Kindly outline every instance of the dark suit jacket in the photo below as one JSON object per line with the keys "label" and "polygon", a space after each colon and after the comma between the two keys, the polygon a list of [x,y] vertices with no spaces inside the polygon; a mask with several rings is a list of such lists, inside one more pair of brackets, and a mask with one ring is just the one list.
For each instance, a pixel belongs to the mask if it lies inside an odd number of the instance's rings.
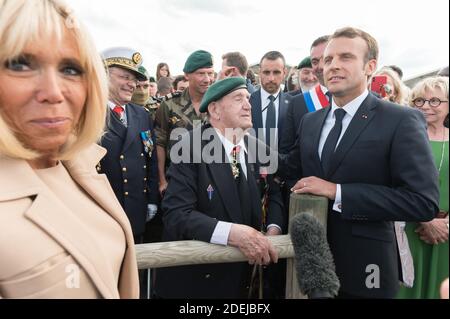
{"label": "dark suit jacket", "polygon": [[[247,172],[250,200],[253,211],[247,212],[241,212],[239,196],[235,181],[232,175],[230,164],[221,160],[209,164],[199,157],[200,152],[194,152],[190,147],[190,158],[196,158],[192,163],[172,163],[168,171],[169,184],[162,203],[164,229],[163,236],[163,241],[186,240],[197,240],[209,242],[218,221],[223,221],[249,225],[259,230],[261,226],[261,196],[259,190],[259,171],[258,164],[247,164]],[[246,282],[249,268],[247,263],[229,263],[225,264],[213,264],[157,269],[156,290],[157,295],[163,298],[244,298]],[[283,227],[282,202],[278,186],[270,180],[270,195],[269,212],[267,218],[267,225],[274,223]],[[210,140],[202,141],[202,151],[214,136],[220,148],[224,154],[223,146],[215,133]],[[195,133],[185,135],[180,143],[188,144],[192,139]],[[210,200],[207,190],[210,186],[214,189]],[[211,126],[207,125],[201,128],[201,133]],[[254,158],[249,149],[248,159]]]}
{"label": "dark suit jacket", "polygon": [[296,96],[297,95],[302,94],[302,90],[300,87],[300,89],[292,91],[286,92],[288,94],[292,96]]}
{"label": "dark suit jacket", "polygon": [[308,113],[308,110],[302,93],[298,95],[293,96],[288,106],[284,123],[284,127],[282,133],[279,146],[279,154],[288,154],[294,145],[296,140],[298,136],[297,134],[301,119],[304,115]]}
{"label": "dark suit jacket", "polygon": [[118,118],[109,108],[107,120],[106,131],[101,140],[101,145],[107,149],[107,154],[101,161],[98,167],[100,173],[105,173],[113,189],[115,194],[129,218],[134,236],[140,235],[145,231],[145,227],[147,210],[147,204],[152,203],[156,204],[158,195],[157,182],[157,167],[156,152],[154,148],[152,152],[146,152],[141,138],[140,133],[144,131],[151,131],[154,146],[155,141],[153,130],[153,124],[149,114],[144,108],[133,104],[127,104],[126,109],[128,127],[125,127]]}
{"label": "dark suit jacket", "polygon": [[[252,118],[253,128],[255,129],[257,137],[264,141],[264,137],[259,135],[258,129],[263,128],[263,122],[261,100],[261,89],[259,89],[250,95],[250,103],[252,107]],[[288,108],[292,98],[292,96],[284,92],[280,92],[279,99],[279,108],[277,125],[278,131],[278,143],[280,143],[280,139],[284,131],[284,126],[286,118]]]}
{"label": "dark suit jacket", "polygon": [[[351,295],[380,298],[393,298],[397,290],[399,277],[396,240],[392,221],[429,221],[437,214],[439,194],[437,182],[438,177],[428,140],[424,116],[416,110],[381,100],[369,94],[357,111],[334,153],[329,174],[324,176],[318,153],[318,145],[323,124],[327,115],[331,108],[322,109],[304,116],[299,129],[299,143],[290,154],[282,170],[285,174],[294,171],[300,171],[300,177],[315,176],[337,184],[341,184],[342,200],[342,213],[332,211],[333,202],[330,203],[327,230],[328,241],[336,264],[336,271],[341,283],[341,291]],[[371,289],[366,287],[366,280],[370,272],[371,264],[379,267],[380,287]]]}

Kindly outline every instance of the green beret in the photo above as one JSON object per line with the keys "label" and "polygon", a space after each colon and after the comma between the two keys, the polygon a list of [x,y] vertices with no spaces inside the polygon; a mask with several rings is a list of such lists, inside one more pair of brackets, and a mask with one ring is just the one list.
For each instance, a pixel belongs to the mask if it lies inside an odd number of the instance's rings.
{"label": "green beret", "polygon": [[208,89],[204,95],[201,103],[199,108],[200,112],[206,112],[209,104],[220,99],[230,93],[238,89],[247,89],[246,82],[245,78],[237,77],[229,77],[218,81],[211,85]]}
{"label": "green beret", "polygon": [[145,75],[148,80],[149,76],[149,75],[147,71],[144,66],[140,66],[138,69],[138,70],[140,73]]}
{"label": "green beret", "polygon": [[213,62],[212,55],[208,52],[203,50],[199,50],[194,52],[188,57],[188,58],[185,63],[183,70],[183,72],[188,73],[192,73],[201,68],[208,68],[213,67]]}
{"label": "green beret", "polygon": [[301,70],[299,69],[308,68],[312,68],[311,60],[310,57],[307,57],[303,59],[299,64],[297,68],[297,69]]}

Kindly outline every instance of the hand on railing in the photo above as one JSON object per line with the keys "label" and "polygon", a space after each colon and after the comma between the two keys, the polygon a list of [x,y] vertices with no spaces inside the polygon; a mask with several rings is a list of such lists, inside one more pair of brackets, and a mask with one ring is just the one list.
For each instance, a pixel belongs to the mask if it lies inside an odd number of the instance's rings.
{"label": "hand on railing", "polygon": [[272,262],[275,263],[278,261],[278,254],[271,242],[260,232],[249,226],[238,224],[232,224],[228,240],[228,244],[238,248],[248,259],[249,264],[253,264],[266,265]]}

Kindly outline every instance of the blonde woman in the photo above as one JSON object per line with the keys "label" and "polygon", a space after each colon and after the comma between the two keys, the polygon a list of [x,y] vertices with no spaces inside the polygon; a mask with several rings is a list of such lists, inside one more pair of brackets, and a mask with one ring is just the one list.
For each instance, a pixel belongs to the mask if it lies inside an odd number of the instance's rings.
{"label": "blonde woman", "polygon": [[0,0],[0,142],[0,298],[137,298],[139,294],[136,259],[130,225],[105,176],[97,174],[95,166],[105,154],[105,150],[95,144],[101,135],[105,121],[107,90],[106,75],[100,58],[90,38],[65,4],[57,0]]}

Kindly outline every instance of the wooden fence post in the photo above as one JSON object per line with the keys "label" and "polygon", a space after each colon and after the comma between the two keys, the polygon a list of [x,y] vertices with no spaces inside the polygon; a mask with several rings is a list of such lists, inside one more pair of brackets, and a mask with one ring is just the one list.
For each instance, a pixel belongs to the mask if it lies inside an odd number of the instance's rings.
{"label": "wooden fence post", "polygon": [[[324,197],[306,194],[296,194],[292,193],[290,196],[289,215],[289,222],[295,214],[304,213],[309,213],[315,216],[324,227],[326,233],[328,206],[328,199]],[[298,286],[294,263],[294,258],[289,258],[287,261],[286,284],[286,299],[305,299],[306,297],[300,291]]]}

